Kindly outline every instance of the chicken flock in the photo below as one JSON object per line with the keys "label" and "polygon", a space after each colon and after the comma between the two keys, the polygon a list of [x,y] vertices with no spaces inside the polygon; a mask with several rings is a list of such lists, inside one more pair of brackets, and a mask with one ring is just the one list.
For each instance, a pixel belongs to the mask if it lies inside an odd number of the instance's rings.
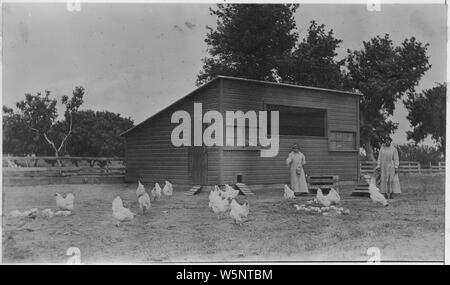
{"label": "chicken flock", "polygon": [[[173,193],[173,186],[170,182],[166,180],[162,190],[159,183],[155,183],[155,185],[150,192],[150,196],[146,191],[144,186],[139,179],[138,182],[138,186],[136,190],[137,201],[139,206],[139,210],[145,215],[150,211],[152,198],[155,202],[155,200],[160,200],[163,195],[167,197],[171,197]],[[120,196],[117,196],[112,203],[113,217],[116,222],[116,226],[120,226],[120,222],[131,221],[137,214],[132,212],[131,210],[123,205],[123,202]]]}
{"label": "chicken flock", "polygon": [[[61,216],[70,216],[74,208],[75,195],[72,193],[63,194],[55,193],[55,201],[57,210],[55,211],[49,208],[44,209],[39,214],[39,209],[35,208],[28,210],[22,212],[18,210],[11,211],[9,215],[14,218],[25,217],[34,219],[40,214],[44,218],[51,218]],[[138,180],[138,186],[136,192],[139,208],[142,212],[144,214],[148,213],[151,207],[151,200],[158,200],[162,197],[162,195],[169,197],[173,195],[173,185],[167,180],[162,190],[157,182],[151,192],[151,199],[149,194],[146,191],[143,184]],[[117,227],[121,222],[130,221],[137,215],[125,206],[120,196],[117,196],[112,202],[112,216],[116,222]]]}
{"label": "chicken flock", "polygon": [[239,190],[234,189],[234,188],[227,184],[225,184],[225,191],[221,190],[216,184],[209,194],[209,203],[208,205],[217,216],[219,218],[224,217],[228,214],[233,220],[237,224],[241,225],[246,220],[249,213],[249,202],[245,201],[242,205],[236,199],[239,194]]}
{"label": "chicken flock", "polygon": [[[48,208],[45,209],[40,212],[41,216],[45,218],[51,218],[55,216],[67,216],[71,215],[73,210],[74,206],[75,195],[71,193],[66,194],[54,193],[57,211],[56,209],[55,213],[52,209]],[[10,212],[10,216],[15,217],[26,217],[34,219],[39,215],[39,211],[36,207],[26,211],[21,212],[17,210]]]}
{"label": "chicken flock", "polygon": [[[332,187],[327,195],[323,195],[322,189],[318,188],[317,191],[316,196],[313,200],[308,200],[306,205],[304,204],[300,205],[294,204],[295,209],[299,211],[309,212],[316,213],[321,213],[325,216],[331,215],[330,210],[334,212],[339,215],[343,214],[346,215],[350,214],[349,210],[342,207],[336,207],[342,201],[337,191]],[[284,187],[284,199],[290,199],[295,198],[294,191],[289,188],[286,184]]]}
{"label": "chicken flock", "polygon": [[[216,184],[209,194],[209,201],[208,206],[217,217],[218,219],[228,217],[232,219],[235,224],[241,225],[248,220],[250,205],[247,200],[240,203],[238,200],[239,190],[234,189],[231,185],[225,184],[223,190]],[[339,215],[346,215],[350,214],[350,210],[339,206],[341,198],[338,192],[332,187],[327,195],[323,193],[322,189],[318,188],[314,199],[306,201],[306,204],[299,205],[294,204],[295,209],[298,211],[317,213],[327,216],[331,215],[333,212]],[[157,182],[148,194],[143,185],[139,179],[136,191],[136,199],[139,206],[139,210],[144,215],[150,212],[152,205],[152,201],[160,200],[163,196],[169,198],[173,195],[173,185],[166,180],[163,189]],[[45,218],[51,218],[61,216],[70,216],[74,208],[75,195],[72,193],[63,194],[55,193],[56,211],[48,208],[41,211],[40,215]],[[132,212],[123,201],[121,197],[117,195],[112,202],[112,217],[116,222],[116,226],[119,226],[121,222],[131,221],[137,214]],[[369,184],[369,191],[371,200],[376,204],[380,204],[385,207],[389,205],[386,199],[380,192],[376,185],[376,179],[372,177]],[[17,210],[10,212],[10,216],[15,217],[26,217],[34,219],[39,215],[39,210],[36,208],[21,212]],[[284,190],[283,195],[284,199],[295,199],[295,192],[288,185],[284,185]]]}

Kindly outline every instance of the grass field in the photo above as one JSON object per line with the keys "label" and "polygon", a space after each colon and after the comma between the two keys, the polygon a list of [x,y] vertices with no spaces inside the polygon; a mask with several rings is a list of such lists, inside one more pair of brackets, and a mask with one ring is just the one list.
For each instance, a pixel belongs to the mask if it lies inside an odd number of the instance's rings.
{"label": "grass field", "polygon": [[[75,246],[81,249],[81,263],[220,261],[368,261],[366,252],[369,247],[380,247],[382,261],[444,261],[444,176],[400,176],[403,194],[395,198],[387,209],[373,204],[369,198],[350,196],[351,189],[342,189],[341,194],[343,207],[350,209],[350,215],[330,216],[296,211],[292,204],[303,204],[308,198],[298,198],[288,201],[282,200],[282,190],[260,192],[253,197],[249,197],[250,209],[249,221],[240,226],[234,224],[230,218],[219,220],[208,208],[208,193],[188,197],[182,192],[175,192],[173,197],[153,202],[151,212],[147,215],[139,215],[132,221],[116,227],[112,218],[111,201],[118,195],[128,202],[133,212],[138,212],[134,185],[60,185],[13,187],[3,187],[4,206],[2,242],[4,263],[66,263],[66,248]],[[46,219],[39,216],[35,219],[23,218],[12,218],[6,214],[13,210],[19,210],[55,208],[54,192],[73,192],[76,196],[73,216]]]}

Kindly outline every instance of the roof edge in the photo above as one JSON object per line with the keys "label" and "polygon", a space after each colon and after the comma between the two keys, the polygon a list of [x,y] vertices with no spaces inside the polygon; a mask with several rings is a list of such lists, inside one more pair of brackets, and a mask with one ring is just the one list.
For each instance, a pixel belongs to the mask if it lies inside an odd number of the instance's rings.
{"label": "roof edge", "polygon": [[358,96],[365,96],[361,93],[348,91],[332,89],[316,87],[300,85],[291,84],[287,83],[266,81],[251,79],[236,77],[219,75],[218,78],[222,78],[226,79],[243,81],[250,82],[265,84],[280,86],[290,87],[297,88],[313,90],[318,91],[323,91],[330,92],[339,93]]}
{"label": "roof edge", "polygon": [[210,85],[214,82],[218,80],[221,76],[218,76],[198,87],[184,96],[183,96],[174,102],[157,112],[138,124],[131,128],[121,133],[119,136],[124,136],[135,129],[142,125],[154,117],[158,115],[177,103],[189,96]]}
{"label": "roof edge", "polygon": [[241,81],[272,85],[304,89],[319,91],[338,93],[357,96],[363,96],[363,94],[361,93],[347,91],[331,89],[315,87],[299,85],[266,81],[251,79],[236,77],[219,75],[202,85],[198,87],[186,95],[180,98],[171,104],[154,114],[135,126],[121,133],[119,136],[124,136],[134,130],[148,121],[166,110],[175,104],[179,102],[189,96],[210,85],[219,79],[225,79]]}

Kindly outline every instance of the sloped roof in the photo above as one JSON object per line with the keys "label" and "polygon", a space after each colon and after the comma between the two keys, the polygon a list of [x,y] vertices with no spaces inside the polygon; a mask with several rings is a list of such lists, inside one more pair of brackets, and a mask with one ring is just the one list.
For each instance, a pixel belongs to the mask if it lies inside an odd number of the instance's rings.
{"label": "sloped roof", "polygon": [[363,94],[354,92],[338,90],[322,88],[306,86],[275,82],[265,81],[250,79],[236,77],[226,76],[221,76],[221,75],[212,79],[179,99],[148,118],[143,121],[135,126],[131,128],[120,134],[120,136],[124,136],[153,118],[175,104],[198,91],[210,85],[214,82],[221,78],[226,79],[238,81],[242,81],[258,83],[270,85],[290,87],[303,89],[310,90],[330,92],[344,94],[348,95],[363,96]]}

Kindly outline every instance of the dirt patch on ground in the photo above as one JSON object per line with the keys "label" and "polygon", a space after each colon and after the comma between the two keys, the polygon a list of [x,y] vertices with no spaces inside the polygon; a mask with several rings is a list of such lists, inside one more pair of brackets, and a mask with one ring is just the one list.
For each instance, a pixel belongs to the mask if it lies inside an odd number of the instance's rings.
{"label": "dirt patch on ground", "polygon": [[[66,249],[76,245],[81,251],[82,263],[137,262],[231,261],[367,261],[366,251],[370,247],[379,247],[382,261],[444,261],[444,176],[431,177],[405,176],[401,178],[403,194],[392,201],[388,208],[374,205],[368,198],[350,196],[351,189],[342,189],[342,207],[350,209],[350,215],[332,216],[328,217],[315,213],[297,212],[292,204],[301,204],[311,197],[303,197],[288,201],[282,200],[282,190],[260,192],[253,197],[238,197],[250,201],[250,220],[240,226],[233,224],[231,219],[219,219],[208,209],[208,193],[188,197],[182,192],[175,192],[173,197],[153,202],[149,215],[139,215],[132,221],[116,227],[112,217],[111,202],[119,194],[135,213],[139,211],[135,195],[135,185],[57,185],[14,187],[4,187],[3,243],[3,263],[63,263],[67,261]],[[55,208],[54,192],[75,193],[75,208],[72,216],[47,219],[12,218],[6,214],[13,210],[19,210]]]}

